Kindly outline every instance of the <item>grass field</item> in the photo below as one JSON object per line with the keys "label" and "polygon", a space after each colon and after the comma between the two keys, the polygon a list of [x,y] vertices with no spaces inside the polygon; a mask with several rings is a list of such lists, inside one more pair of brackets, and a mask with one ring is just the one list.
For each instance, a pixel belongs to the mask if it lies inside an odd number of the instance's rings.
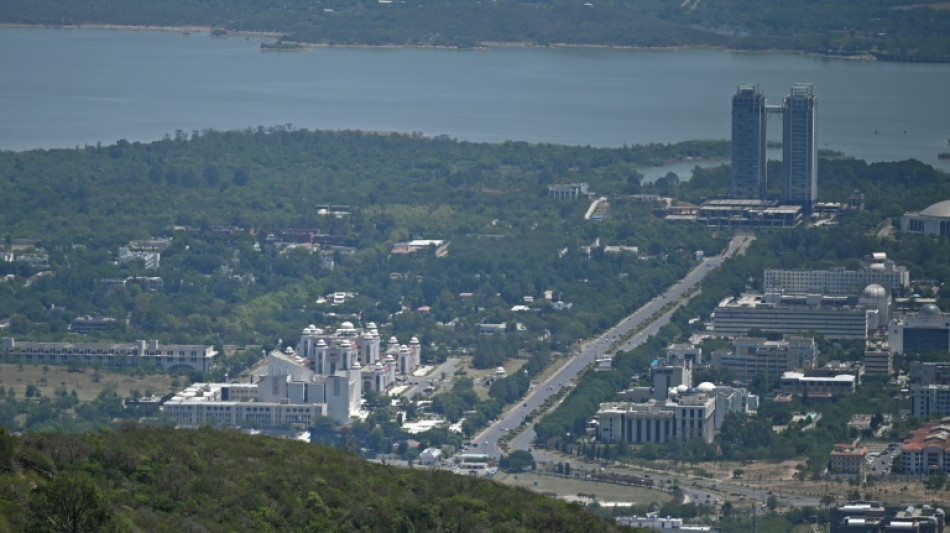
{"label": "grass field", "polygon": [[[483,369],[476,369],[472,366],[470,357],[464,357],[459,359],[460,363],[457,367],[457,373],[460,369],[467,376],[477,381],[478,384],[483,384],[485,379],[494,376],[496,372],[496,368]],[[537,382],[543,381],[558,370],[569,360],[567,357],[559,356],[552,356],[551,361],[544,370],[539,375],[534,377],[532,381]],[[527,359],[508,359],[504,365],[507,376],[520,370],[522,366],[527,363]],[[475,390],[483,400],[488,398],[488,387],[475,386]]]}
{"label": "grass field", "polygon": [[634,487],[569,478],[543,475],[532,473],[511,474],[500,472],[493,479],[503,484],[523,487],[539,493],[553,493],[568,499],[576,499],[579,494],[594,495],[597,502],[619,502],[635,504],[648,504],[652,502],[663,503],[671,500],[671,496],[665,492]]}
{"label": "grass field", "polygon": [[165,375],[154,375],[136,376],[87,368],[79,372],[69,371],[67,367],[55,365],[22,364],[4,363],[0,365],[0,385],[7,390],[14,388],[16,399],[24,399],[27,385],[35,385],[44,396],[52,397],[57,387],[63,387],[70,393],[75,390],[80,401],[92,401],[108,384],[114,384],[120,397],[127,397],[133,388],[143,395],[150,391],[156,395],[163,395],[187,385],[187,378],[175,378]]}

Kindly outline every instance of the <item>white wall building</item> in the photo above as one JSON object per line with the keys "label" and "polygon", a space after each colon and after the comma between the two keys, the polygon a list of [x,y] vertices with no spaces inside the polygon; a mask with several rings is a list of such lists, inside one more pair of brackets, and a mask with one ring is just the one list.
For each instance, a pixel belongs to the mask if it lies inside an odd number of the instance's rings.
{"label": "white wall building", "polygon": [[117,256],[117,260],[120,265],[123,265],[133,261],[143,261],[145,268],[151,270],[157,270],[160,266],[160,260],[161,254],[157,251],[131,249],[128,247],[120,247]]}
{"label": "white wall building", "polygon": [[897,316],[888,324],[888,341],[895,354],[916,353],[933,351],[946,352],[950,351],[950,314],[944,313],[934,304],[924,304],[917,313],[904,313]]}
{"label": "white wall building", "polygon": [[828,377],[822,376],[807,376],[801,372],[790,371],[784,373],[780,380],[780,389],[782,393],[805,398],[823,398],[828,399],[848,395],[854,392],[857,380],[855,375],[843,374]]}
{"label": "white wall building", "polygon": [[690,532],[712,532],[717,530],[709,526],[696,526],[684,525],[682,518],[662,517],[653,514],[649,514],[646,516],[639,516],[635,515],[616,518],[619,525],[637,528],[655,530],[665,533]]}
{"label": "white wall building", "polygon": [[272,427],[288,425],[310,426],[318,416],[327,416],[340,424],[346,424],[358,413],[361,395],[360,367],[338,371],[328,376],[319,376],[298,362],[292,352],[284,353],[273,351],[267,356],[266,371],[255,384],[200,383],[192,385],[163,404],[163,412],[178,425],[193,427],[203,424],[237,427]]}
{"label": "white wall building", "polygon": [[4,338],[0,347],[0,355],[4,361],[20,361],[28,363],[77,364],[85,366],[101,365],[106,368],[133,368],[150,365],[160,369],[176,372],[208,372],[217,354],[212,345],[194,345],[162,344],[157,340],[140,340],[134,343],[74,343],[17,341],[13,338]]}
{"label": "white wall building", "polygon": [[922,211],[905,213],[902,217],[901,222],[901,230],[905,232],[927,235],[938,235],[944,237],[950,236],[950,200],[946,200],[931,205]]}
{"label": "white wall building", "polygon": [[784,372],[812,366],[818,353],[815,341],[809,337],[791,336],[781,341],[769,341],[763,338],[753,338],[745,337],[733,339],[734,348],[732,352],[718,351],[713,353],[712,366],[728,368],[735,379],[750,381],[762,373],[770,383],[776,383]]}
{"label": "white wall building", "polygon": [[866,286],[873,284],[879,285],[891,292],[900,291],[909,287],[909,270],[905,267],[896,265],[893,260],[888,259],[884,253],[874,253],[863,262],[861,269],[856,271],[846,270],[842,267],[834,267],[827,270],[802,270],[766,269],[764,273],[764,292],[775,292],[836,295],[859,295]]}
{"label": "white wall building", "polygon": [[910,387],[911,409],[911,415],[918,417],[925,418],[933,416],[945,416],[950,415],[950,385],[940,384],[912,384]]}
{"label": "white wall building", "polygon": [[950,362],[942,361],[936,362],[913,363],[911,367],[910,383],[911,412],[913,416],[925,418],[936,416],[950,416]]}
{"label": "white wall building", "polygon": [[759,294],[747,293],[737,298],[726,298],[717,307],[713,314],[711,329],[715,334],[728,337],[747,335],[750,329],[758,329],[790,335],[816,333],[830,339],[852,338],[857,339],[867,339],[869,332],[886,326],[888,320],[891,300],[885,289],[877,285],[869,285],[860,296],[828,296],[815,294],[797,295],[774,293]]}
{"label": "white wall building", "polygon": [[701,392],[711,392],[715,397],[716,404],[714,415],[714,426],[717,431],[721,428],[727,413],[731,412],[745,415],[753,413],[759,408],[759,397],[742,388],[723,386],[716,386],[708,382],[704,382],[697,385],[697,390]]}
{"label": "white wall building", "polygon": [[671,396],[668,400],[661,402],[652,399],[646,403],[617,402],[601,404],[597,414],[599,423],[597,436],[603,441],[612,443],[622,441],[634,444],[653,443],[661,443],[673,440],[688,440],[694,438],[700,438],[707,442],[712,442],[715,428],[714,414],[715,408],[715,397],[706,393],[697,393],[689,394],[684,390]]}

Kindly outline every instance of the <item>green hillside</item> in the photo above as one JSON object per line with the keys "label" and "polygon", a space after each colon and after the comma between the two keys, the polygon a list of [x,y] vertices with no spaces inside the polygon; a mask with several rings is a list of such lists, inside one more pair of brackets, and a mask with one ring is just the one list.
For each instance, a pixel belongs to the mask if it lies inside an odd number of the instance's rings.
{"label": "green hillside", "polygon": [[301,531],[496,531],[627,531],[580,507],[487,481],[441,471],[405,470],[370,463],[354,455],[307,443],[209,430],[187,431],[129,428],[95,434],[34,434],[16,438],[0,430],[0,531],[148,531],[152,532]]}

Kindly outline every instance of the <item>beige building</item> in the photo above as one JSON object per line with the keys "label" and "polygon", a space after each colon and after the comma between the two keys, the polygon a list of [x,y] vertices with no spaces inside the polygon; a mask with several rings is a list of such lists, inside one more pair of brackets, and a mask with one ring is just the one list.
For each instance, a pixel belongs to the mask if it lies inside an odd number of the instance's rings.
{"label": "beige building", "polygon": [[859,476],[865,474],[866,466],[867,448],[863,446],[858,446],[854,444],[835,444],[831,453],[830,469],[832,473],[841,474],[854,474]]}

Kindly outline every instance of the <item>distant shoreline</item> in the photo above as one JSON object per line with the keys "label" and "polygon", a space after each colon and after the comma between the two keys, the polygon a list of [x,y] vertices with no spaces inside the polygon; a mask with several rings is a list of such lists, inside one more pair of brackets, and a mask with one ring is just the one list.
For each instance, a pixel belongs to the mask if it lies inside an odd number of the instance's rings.
{"label": "distant shoreline", "polygon": [[[870,53],[847,55],[827,54],[791,49],[745,50],[726,47],[681,45],[663,46],[639,46],[627,45],[558,43],[542,44],[527,42],[488,41],[472,47],[429,45],[391,44],[383,45],[361,44],[330,44],[301,41],[284,41],[289,43],[316,48],[419,49],[470,50],[483,50],[491,48],[596,48],[625,50],[668,51],[699,49],[720,50],[732,53],[765,54],[793,54],[834,59],[875,61],[879,59]],[[131,31],[155,31],[185,33],[191,32],[210,33],[219,28],[212,26],[166,26],[102,24],[57,25],[0,23],[0,28],[32,28],[77,30],[88,29],[122,30]],[[263,37],[281,38],[287,34],[280,32],[272,32],[226,29],[227,33],[221,36],[237,35]]]}
{"label": "distant shoreline", "polygon": [[[153,31],[183,33],[193,32],[210,33],[217,27],[209,26],[168,26],[100,24],[59,25],[37,24],[22,24],[0,23],[0,28],[23,28],[28,29],[32,28],[74,30],[95,29],[137,31]],[[280,37],[285,34],[278,32],[248,31],[239,30],[227,30],[227,35],[241,35],[275,37]]]}

